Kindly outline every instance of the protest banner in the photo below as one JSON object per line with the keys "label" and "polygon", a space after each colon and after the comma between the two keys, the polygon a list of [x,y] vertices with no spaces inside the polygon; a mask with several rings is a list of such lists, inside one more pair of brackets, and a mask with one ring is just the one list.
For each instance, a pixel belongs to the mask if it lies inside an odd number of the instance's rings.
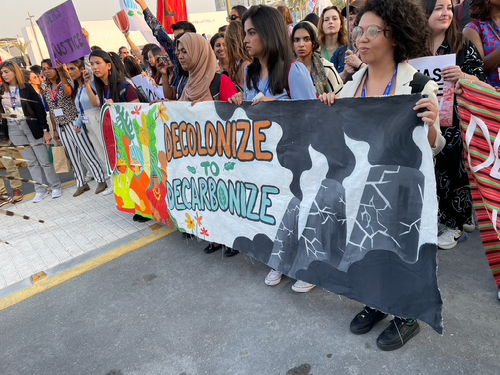
{"label": "protest banner", "polygon": [[54,68],[56,67],[56,59],[62,63],[69,63],[91,53],[90,47],[85,37],[82,32],[82,28],[72,1],[69,0],[46,12],[36,21],[41,31],[47,45],[51,60]]}
{"label": "protest banner", "polygon": [[460,81],[464,93],[456,98],[459,109],[459,115],[464,136],[464,146],[466,153],[473,200],[484,247],[487,259],[498,287],[500,288],[500,194],[500,159],[499,155],[500,141],[500,93],[489,90],[483,89],[471,83]]}
{"label": "protest banner", "polygon": [[158,44],[157,40],[154,36],[151,30],[144,19],[144,15],[140,6],[133,0],[120,0],[120,9],[124,11],[127,15],[129,20],[129,31],[139,31],[148,42],[149,43]]}
{"label": "protest banner", "polygon": [[242,107],[216,102],[197,103],[171,102],[155,104],[116,104],[102,110],[103,133],[111,160],[116,160],[113,174],[118,210],[150,217],[206,240],[224,244],[261,261],[293,278],[303,280],[397,316],[418,318],[428,323],[438,332],[442,332],[442,301],[437,285],[436,269],[437,237],[437,201],[433,160],[425,129],[413,110],[417,96],[338,100],[332,108],[317,101],[270,102],[252,106],[246,103]]}
{"label": "protest banner", "polygon": [[410,64],[421,73],[431,78],[438,84],[439,90],[438,95],[440,115],[440,127],[449,127],[453,126],[454,96],[454,85],[449,82],[445,82],[442,76],[442,72],[444,68],[456,65],[456,54],[449,54],[447,55],[433,56],[425,57],[409,60]]}
{"label": "protest banner", "polygon": [[144,73],[143,74],[132,77],[132,80],[135,85],[149,100],[149,102],[160,100],[165,100],[164,92],[162,86],[158,86],[151,77]]}

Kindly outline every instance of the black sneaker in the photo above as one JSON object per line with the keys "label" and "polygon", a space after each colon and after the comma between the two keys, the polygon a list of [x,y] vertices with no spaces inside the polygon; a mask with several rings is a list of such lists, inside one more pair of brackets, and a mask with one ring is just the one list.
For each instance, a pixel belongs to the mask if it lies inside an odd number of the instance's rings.
{"label": "black sneaker", "polygon": [[407,321],[397,317],[395,317],[390,323],[389,327],[386,328],[379,336],[376,341],[378,348],[384,351],[390,351],[398,349],[405,345],[410,339],[419,333],[420,329],[418,322],[415,320],[411,320]]}
{"label": "black sneaker", "polygon": [[363,311],[357,314],[351,322],[350,325],[350,331],[354,334],[364,334],[370,331],[376,324],[382,320],[387,317],[387,314],[381,312],[381,311],[369,308],[370,307],[365,306]]}
{"label": "black sneaker", "polygon": [[223,254],[224,254],[224,257],[231,257],[236,255],[239,254],[239,251],[231,248],[227,247]]}

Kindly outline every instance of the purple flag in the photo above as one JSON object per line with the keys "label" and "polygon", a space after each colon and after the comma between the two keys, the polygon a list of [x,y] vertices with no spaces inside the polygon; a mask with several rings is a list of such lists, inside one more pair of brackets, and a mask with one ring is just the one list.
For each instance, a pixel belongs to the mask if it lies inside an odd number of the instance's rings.
{"label": "purple flag", "polygon": [[44,13],[37,21],[48,48],[53,66],[56,67],[56,59],[63,63],[69,63],[91,53],[89,45],[82,32],[82,28],[72,1],[69,0]]}

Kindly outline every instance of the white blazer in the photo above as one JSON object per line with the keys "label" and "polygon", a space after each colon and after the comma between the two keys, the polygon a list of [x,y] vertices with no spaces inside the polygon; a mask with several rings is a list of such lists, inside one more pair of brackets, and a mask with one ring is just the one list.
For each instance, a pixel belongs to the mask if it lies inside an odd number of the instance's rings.
{"label": "white blazer", "polygon": [[[398,70],[396,78],[396,82],[395,95],[410,95],[412,90],[410,84],[417,70],[407,63],[403,62],[398,64]],[[352,76],[352,81],[348,81],[340,93],[340,97],[345,98],[350,98],[354,97],[359,87],[367,69],[366,65],[363,69],[361,69]],[[446,142],[441,133],[440,127],[439,116],[434,124],[434,126],[438,134],[435,141],[435,145],[431,146],[434,155],[438,154],[445,146]],[[430,99],[434,101],[439,105],[437,97],[438,89],[438,85],[431,79],[424,87],[421,94],[427,94]]]}

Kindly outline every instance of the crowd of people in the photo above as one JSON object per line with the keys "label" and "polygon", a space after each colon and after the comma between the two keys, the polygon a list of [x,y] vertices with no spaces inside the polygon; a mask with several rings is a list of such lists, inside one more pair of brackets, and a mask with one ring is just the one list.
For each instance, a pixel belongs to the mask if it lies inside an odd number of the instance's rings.
{"label": "crowd of people", "polygon": [[[500,0],[465,0],[459,5],[450,0],[377,0],[355,1],[348,19],[345,11],[334,6],[326,7],[320,15],[310,14],[295,25],[289,9],[283,6],[278,9],[260,5],[250,7],[234,6],[227,19],[230,24],[222,26],[208,41],[189,21],[174,24],[172,38],[149,9],[145,0],[136,0],[159,44],[147,44],[140,50],[125,33],[130,48],[122,47],[116,53],[93,46],[91,54],[69,64],[53,66],[49,59],[25,72],[12,62],[1,63],[2,93],[1,108],[8,136],[0,145],[32,146],[20,151],[34,180],[48,182],[53,199],[62,196],[61,183],[50,162],[46,144],[59,140],[65,147],[74,169],[77,197],[89,190],[88,181],[94,178],[98,184],[94,194],[113,194],[113,183],[106,173],[106,158],[99,120],[100,107],[106,103],[148,101],[131,79],[138,75],[146,75],[162,89],[165,100],[192,101],[220,101],[241,105],[245,100],[255,105],[263,101],[282,100],[319,100],[329,106],[335,105],[336,98],[361,98],[421,93],[423,97],[415,105],[414,112],[428,127],[429,152],[435,159],[440,226],[438,244],[441,249],[451,249],[467,238],[467,233],[476,230],[471,193],[464,157],[464,148],[458,116],[454,112],[452,127],[441,128],[439,119],[438,84],[418,72],[406,61],[419,57],[456,54],[456,64],[443,70],[443,78],[459,88],[458,80],[465,79],[491,90],[499,90],[500,83]],[[411,317],[396,317],[377,339],[377,346],[383,350],[398,349],[419,332],[418,322]],[[349,329],[355,334],[366,333],[387,316],[382,312],[366,306],[352,321]],[[12,181],[12,197],[0,179],[0,206],[23,200],[21,183]],[[265,279],[266,285],[277,285],[284,275],[271,269]],[[297,279],[293,291],[307,292],[315,286]],[[46,188],[36,187],[35,204],[51,195]],[[2,160],[11,176],[20,176],[15,164]],[[210,254],[224,246],[212,242],[204,250]],[[236,255],[238,250],[226,249],[226,256]],[[144,221],[150,218],[135,215],[134,220]]]}

